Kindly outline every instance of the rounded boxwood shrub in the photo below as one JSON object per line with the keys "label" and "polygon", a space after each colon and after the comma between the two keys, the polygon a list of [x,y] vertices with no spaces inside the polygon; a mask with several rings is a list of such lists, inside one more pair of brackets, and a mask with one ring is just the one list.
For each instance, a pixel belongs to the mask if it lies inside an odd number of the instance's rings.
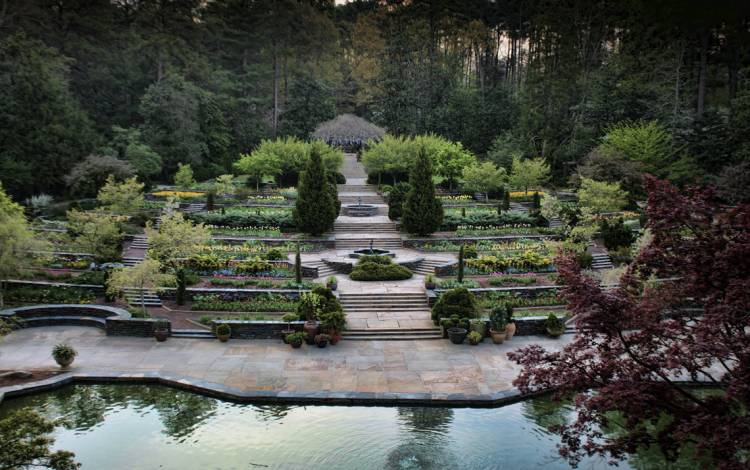
{"label": "rounded boxwood shrub", "polygon": [[432,312],[432,319],[437,324],[440,318],[450,318],[455,315],[461,318],[475,318],[478,312],[478,305],[474,294],[464,287],[460,287],[443,293],[433,307]]}
{"label": "rounded boxwood shrub", "polygon": [[350,279],[358,281],[373,281],[404,280],[412,277],[412,272],[407,268],[394,263],[389,257],[381,256],[362,256],[350,274]]}

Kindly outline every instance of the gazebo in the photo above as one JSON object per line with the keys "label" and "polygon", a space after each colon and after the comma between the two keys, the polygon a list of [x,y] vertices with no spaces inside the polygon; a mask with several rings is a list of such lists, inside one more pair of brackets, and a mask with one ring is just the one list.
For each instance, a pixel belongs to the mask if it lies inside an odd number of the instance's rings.
{"label": "gazebo", "polygon": [[386,130],[362,118],[352,114],[342,114],[331,120],[324,122],[318,126],[312,134],[313,138],[322,140],[330,145],[340,147],[352,151],[358,151],[368,140],[379,140],[385,134]]}

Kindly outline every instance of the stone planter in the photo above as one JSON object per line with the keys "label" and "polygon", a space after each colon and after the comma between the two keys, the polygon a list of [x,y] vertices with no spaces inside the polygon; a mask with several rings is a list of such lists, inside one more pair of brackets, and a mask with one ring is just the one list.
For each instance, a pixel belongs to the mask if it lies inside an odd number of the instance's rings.
{"label": "stone planter", "polygon": [[549,336],[553,338],[557,338],[561,336],[564,332],[564,328],[556,329],[547,328],[547,332]]}
{"label": "stone planter", "polygon": [[222,342],[227,342],[230,338],[231,334],[225,334],[223,335],[217,335],[217,338]]}
{"label": "stone planter", "polygon": [[62,368],[66,368],[70,366],[74,361],[75,357],[65,358],[56,358],[58,357],[54,358],[58,365]]}
{"label": "stone planter", "polygon": [[450,341],[454,344],[462,344],[466,337],[468,333],[467,329],[454,327],[448,329],[448,334]]}

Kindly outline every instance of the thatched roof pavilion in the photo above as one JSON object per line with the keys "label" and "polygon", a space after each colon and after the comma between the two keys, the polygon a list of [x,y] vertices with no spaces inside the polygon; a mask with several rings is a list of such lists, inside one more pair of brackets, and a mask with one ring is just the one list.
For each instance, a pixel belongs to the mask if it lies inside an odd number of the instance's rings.
{"label": "thatched roof pavilion", "polygon": [[385,134],[386,130],[362,118],[351,114],[342,114],[333,119],[320,124],[312,134],[313,138],[322,140],[330,145],[356,149],[361,148],[368,140],[379,140]]}

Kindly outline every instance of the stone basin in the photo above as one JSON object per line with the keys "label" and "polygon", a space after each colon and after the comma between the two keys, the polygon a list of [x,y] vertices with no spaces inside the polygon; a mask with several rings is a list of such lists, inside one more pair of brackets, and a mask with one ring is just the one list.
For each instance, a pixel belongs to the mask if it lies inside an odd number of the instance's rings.
{"label": "stone basin", "polygon": [[378,207],[374,205],[370,204],[349,204],[342,207],[344,214],[351,217],[368,217],[376,215],[378,211]]}
{"label": "stone basin", "polygon": [[371,256],[375,255],[380,256],[387,256],[395,259],[396,254],[388,250],[373,248],[363,249],[355,250],[347,256],[351,258],[357,259],[363,256]]}

